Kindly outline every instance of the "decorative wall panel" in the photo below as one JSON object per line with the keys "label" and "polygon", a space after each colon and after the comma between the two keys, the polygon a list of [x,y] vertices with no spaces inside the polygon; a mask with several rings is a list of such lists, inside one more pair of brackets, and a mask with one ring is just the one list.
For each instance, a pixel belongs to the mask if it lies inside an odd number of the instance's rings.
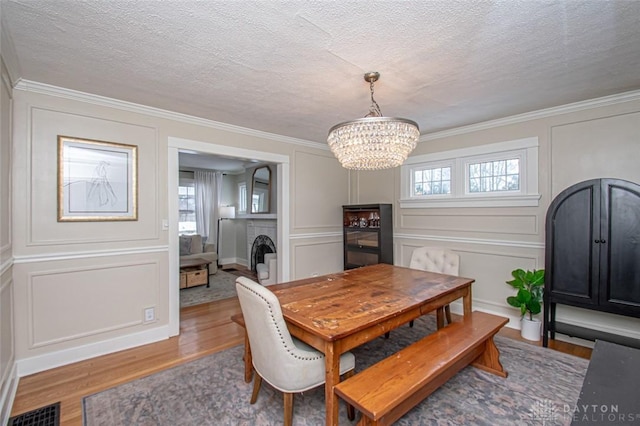
{"label": "decorative wall panel", "polygon": [[519,235],[537,235],[539,232],[539,228],[537,216],[533,215],[523,215],[499,214],[493,215],[467,214],[463,215],[454,213],[450,214],[418,214],[407,213],[406,209],[401,212],[400,221],[400,227],[409,229],[439,231],[474,232]]}
{"label": "decorative wall panel", "polygon": [[159,296],[157,288],[159,279],[159,262],[128,262],[105,264],[95,267],[55,269],[28,273],[27,295],[28,301],[29,347],[34,348],[104,333],[110,331],[134,326],[143,323],[143,307],[155,307],[158,314]]}
{"label": "decorative wall panel", "polygon": [[334,228],[337,232],[341,227],[341,206],[348,203],[348,173],[331,154],[314,154],[298,151],[295,155],[295,159],[291,181],[293,188],[292,202],[296,209],[292,211],[293,221],[293,229],[306,232],[312,229],[326,230],[326,228]]}

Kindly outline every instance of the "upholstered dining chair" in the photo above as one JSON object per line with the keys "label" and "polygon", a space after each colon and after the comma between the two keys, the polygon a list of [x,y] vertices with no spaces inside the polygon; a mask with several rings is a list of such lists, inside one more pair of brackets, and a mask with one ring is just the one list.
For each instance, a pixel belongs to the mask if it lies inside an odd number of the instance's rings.
{"label": "upholstered dining chair", "polygon": [[[278,299],[269,289],[245,277],[237,277],[236,288],[249,340],[255,374],[253,390],[250,403],[255,404],[263,379],[276,389],[284,393],[284,424],[288,426],[292,424],[293,412],[293,394],[303,392],[321,385],[325,383],[325,355],[291,336],[284,319]],[[355,358],[352,353],[346,352],[340,358],[340,375],[350,376],[354,374]],[[355,418],[354,408],[348,404],[347,411],[350,421]]]}
{"label": "upholstered dining chair", "polygon": [[[409,268],[457,276],[459,275],[459,266],[460,262],[459,255],[447,249],[439,247],[431,247],[428,246],[415,249],[412,254],[409,266]],[[450,306],[446,305],[444,309],[446,320],[449,325],[452,322],[450,310]]]}

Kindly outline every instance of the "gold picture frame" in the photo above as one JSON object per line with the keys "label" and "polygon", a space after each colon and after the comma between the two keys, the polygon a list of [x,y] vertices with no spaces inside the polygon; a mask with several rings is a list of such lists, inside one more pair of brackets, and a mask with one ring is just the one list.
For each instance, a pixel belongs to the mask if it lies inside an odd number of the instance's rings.
{"label": "gold picture frame", "polygon": [[137,198],[137,145],[132,145],[58,135],[58,222],[114,221],[134,221],[138,219]]}

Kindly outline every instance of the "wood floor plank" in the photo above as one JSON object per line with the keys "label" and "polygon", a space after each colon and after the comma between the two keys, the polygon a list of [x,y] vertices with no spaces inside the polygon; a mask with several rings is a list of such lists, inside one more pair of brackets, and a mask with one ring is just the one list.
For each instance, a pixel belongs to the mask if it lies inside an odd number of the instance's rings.
{"label": "wood floor plank", "polygon": [[243,343],[244,339],[243,328],[230,321],[231,316],[240,312],[237,297],[204,305],[185,308],[181,310],[180,335],[166,340],[83,361],[24,377],[20,379],[11,415],[14,416],[59,401],[61,402],[61,425],[79,426],[83,423],[81,405],[83,397],[208,355]]}
{"label": "wood floor plank", "polygon": [[[208,355],[243,343],[244,339],[243,329],[229,318],[241,311],[237,297],[207,304],[188,307],[181,310],[180,336],[154,343],[102,356],[53,369],[21,378],[19,384],[12,411],[13,416],[59,401],[61,402],[61,425],[82,426],[82,398],[113,387]],[[552,340],[549,346],[559,351],[589,359],[592,349]],[[508,337],[534,344],[521,338],[518,330],[503,328],[499,334]]]}

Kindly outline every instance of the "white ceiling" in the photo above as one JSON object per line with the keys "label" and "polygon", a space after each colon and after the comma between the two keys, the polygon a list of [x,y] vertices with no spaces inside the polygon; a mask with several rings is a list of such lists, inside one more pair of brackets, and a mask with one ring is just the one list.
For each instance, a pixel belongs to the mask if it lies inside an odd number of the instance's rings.
{"label": "white ceiling", "polygon": [[11,38],[18,61],[10,70],[15,81],[19,78],[82,91],[286,136],[325,144],[328,129],[336,123],[364,116],[370,105],[368,84],[362,79],[365,72],[380,71],[381,77],[374,95],[385,115],[404,117],[418,121],[422,134],[603,96],[640,89],[640,1],[560,0],[454,1],[400,0],[374,1],[324,0],[202,1],[176,0],[154,1],[92,0],[1,0],[3,35]]}

